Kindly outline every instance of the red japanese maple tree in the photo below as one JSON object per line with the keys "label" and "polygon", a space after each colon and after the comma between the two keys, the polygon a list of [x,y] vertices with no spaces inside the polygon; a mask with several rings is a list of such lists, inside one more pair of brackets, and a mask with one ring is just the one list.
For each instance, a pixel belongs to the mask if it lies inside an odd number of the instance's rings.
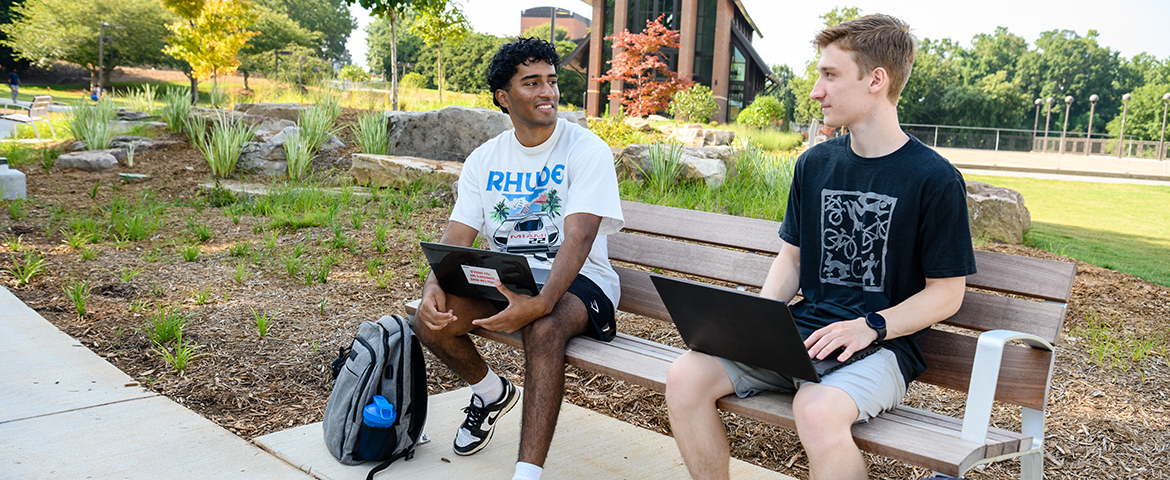
{"label": "red japanese maple tree", "polygon": [[688,88],[695,83],[670,70],[660,49],[679,47],[680,31],[667,29],[662,23],[664,15],[653,21],[648,21],[643,33],[632,33],[627,30],[604,39],[612,41],[614,52],[611,68],[606,75],[596,78],[598,82],[611,81],[620,81],[625,84],[623,91],[611,93],[609,99],[619,99],[627,116],[643,117],[666,109],[674,93]]}

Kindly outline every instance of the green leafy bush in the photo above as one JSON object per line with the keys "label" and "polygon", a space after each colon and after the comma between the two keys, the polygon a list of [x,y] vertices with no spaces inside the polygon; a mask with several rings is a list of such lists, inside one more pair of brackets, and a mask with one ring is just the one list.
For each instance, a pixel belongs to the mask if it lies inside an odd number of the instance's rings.
{"label": "green leafy bush", "polygon": [[426,78],[422,75],[416,72],[410,72],[403,76],[399,80],[399,86],[405,89],[423,89],[426,85]]}
{"label": "green leafy bush", "polygon": [[769,127],[773,124],[779,122],[782,118],[784,110],[780,101],[774,97],[768,96],[757,96],[753,102],[737,116],[736,122],[742,124],[762,128]]}
{"label": "green leafy bush", "polygon": [[710,88],[701,84],[697,84],[688,89],[676,92],[672,98],[668,112],[672,115],[680,116],[684,121],[696,123],[706,123],[710,121],[711,116],[718,108]]}
{"label": "green leafy bush", "polygon": [[597,135],[611,147],[622,148],[629,146],[631,144],[644,140],[642,134],[623,122],[620,118],[610,117],[611,118],[593,119],[588,120],[590,130]]}

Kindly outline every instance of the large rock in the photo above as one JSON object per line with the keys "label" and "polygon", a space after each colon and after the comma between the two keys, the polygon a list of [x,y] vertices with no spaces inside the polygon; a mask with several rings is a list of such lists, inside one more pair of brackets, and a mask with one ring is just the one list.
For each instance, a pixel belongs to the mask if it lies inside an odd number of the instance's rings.
{"label": "large rock", "polygon": [[[680,159],[686,166],[684,179],[702,181],[712,188],[720,186],[729,176],[734,174],[734,166],[731,149],[725,146],[711,147],[694,147],[686,146],[682,148]],[[650,145],[631,145],[620,152],[622,167],[628,173],[637,178],[643,178],[642,171],[651,172]],[[671,148],[665,144],[662,148]]]}
{"label": "large rock", "polygon": [[121,149],[110,149],[108,150],[101,150],[74,152],[61,154],[56,161],[56,167],[63,169],[67,169],[74,168],[90,172],[97,172],[107,170],[116,167],[120,158],[125,156],[125,151]]}
{"label": "large rock", "polygon": [[685,145],[698,147],[711,146],[730,146],[734,140],[735,136],[734,132],[724,130],[710,129],[697,124],[687,124],[682,126],[674,128],[670,133],[671,138]]}
{"label": "large rock", "polygon": [[1025,206],[1024,197],[1017,191],[974,181],[966,181],[968,211],[971,237],[976,239],[993,240],[1016,244],[1023,243],[1023,233],[1030,229],[1030,213]]}
{"label": "large rock", "polygon": [[356,183],[363,185],[373,185],[383,187],[399,186],[424,176],[433,175],[438,176],[443,182],[455,182],[461,174],[463,163],[454,161],[439,161],[413,157],[391,156],[363,154],[353,154],[352,159],[352,166],[350,171],[354,178]]}
{"label": "large rock", "polygon": [[[391,129],[391,152],[396,156],[408,156],[447,161],[464,161],[473,150],[488,140],[513,127],[509,116],[497,110],[452,106],[439,110],[415,112],[389,111],[385,114]],[[576,111],[559,111],[558,116],[588,128],[584,113]]]}
{"label": "large rock", "polygon": [[234,111],[249,115],[274,118],[287,120],[295,123],[299,119],[300,113],[312,106],[293,103],[239,103],[234,106]]}
{"label": "large rock", "polygon": [[133,147],[136,152],[160,149],[170,145],[182,144],[185,142],[175,141],[157,140],[152,138],[133,136],[117,136],[112,139],[111,147],[125,150]]}
{"label": "large rock", "polygon": [[266,141],[252,142],[244,142],[240,158],[236,167],[248,173],[258,173],[273,176],[284,176],[287,172],[287,161],[284,146],[286,136],[298,130],[296,126],[288,126],[269,137]]}
{"label": "large rock", "polygon": [[637,117],[627,117],[623,122],[635,130],[646,132],[650,132],[654,130],[654,127],[651,125],[649,120],[643,118]]}
{"label": "large rock", "polygon": [[119,107],[116,113],[116,120],[135,121],[139,121],[155,116],[148,113],[133,111],[125,108]]}

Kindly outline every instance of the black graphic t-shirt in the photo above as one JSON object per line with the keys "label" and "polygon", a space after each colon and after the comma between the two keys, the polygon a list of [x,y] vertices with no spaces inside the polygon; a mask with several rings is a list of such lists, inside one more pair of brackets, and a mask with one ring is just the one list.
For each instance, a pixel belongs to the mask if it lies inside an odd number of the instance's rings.
{"label": "black graphic t-shirt", "polygon": [[[948,161],[913,137],[895,153],[879,158],[859,158],[850,148],[850,134],[832,139],[805,152],[797,162],[780,235],[783,240],[800,248],[800,284],[804,299],[791,309],[803,336],[836,321],[851,320],[898,304],[925,288],[925,278],[946,278],[975,274],[975,264],[969,229],[964,180]],[[907,384],[927,369],[918,342],[919,333],[881,342],[895,353]]]}

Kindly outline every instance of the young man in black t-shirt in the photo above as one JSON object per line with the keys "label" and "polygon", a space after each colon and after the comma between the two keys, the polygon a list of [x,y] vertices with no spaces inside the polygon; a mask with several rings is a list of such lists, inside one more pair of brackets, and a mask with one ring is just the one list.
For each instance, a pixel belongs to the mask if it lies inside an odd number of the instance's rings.
{"label": "young man in black t-shirt", "polygon": [[866,465],[849,428],[899,404],[909,382],[926,370],[918,342],[922,330],[954,314],[962,303],[966,276],[976,272],[968,226],[964,182],[959,172],[937,153],[900,130],[895,105],[912,69],[916,41],[903,21],[884,15],[871,15],[821,31],[813,41],[822,54],[818,67],[820,76],[810,96],[821,103],[826,126],[847,126],[850,132],[808,150],[798,160],[780,236],[783,243],[761,290],[761,296],[790,301],[800,289],[804,299],[791,308],[811,356],[821,360],[841,346],[840,361],[876,341],[884,348],[823,378],[821,383],[805,382],[736,362],[690,351],[677,358],[667,378],[667,401],[672,429],[691,476],[698,478],[728,478],[729,446],[714,402],[730,392],[745,397],[766,390],[795,392],[793,409],[799,437],[808,454],[812,479],[866,479]]}

